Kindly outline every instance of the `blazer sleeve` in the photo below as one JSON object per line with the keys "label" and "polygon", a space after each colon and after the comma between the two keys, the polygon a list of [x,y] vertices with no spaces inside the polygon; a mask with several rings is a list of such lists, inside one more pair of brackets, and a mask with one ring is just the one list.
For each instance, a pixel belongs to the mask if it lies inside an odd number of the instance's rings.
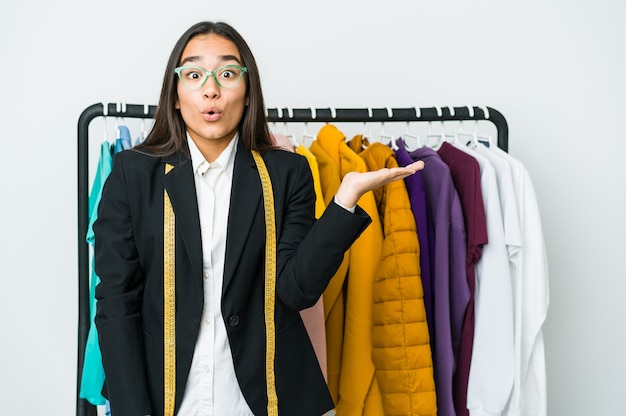
{"label": "blazer sleeve", "polygon": [[98,331],[106,382],[106,395],[110,402],[112,414],[117,416],[132,415],[144,415],[152,413],[146,379],[141,311],[141,301],[144,285],[144,280],[139,263],[137,250],[134,239],[131,211],[129,207],[129,191],[124,171],[123,152],[116,155],[112,170],[104,186],[98,212],[98,217],[93,227],[95,235],[94,255],[96,272],[102,282],[96,287],[97,310],[95,320]]}
{"label": "blazer sleeve", "polygon": [[288,188],[281,231],[277,245],[278,266],[277,293],[282,302],[292,309],[299,310],[314,306],[343,260],[344,253],[367,227],[371,223],[371,219],[366,212],[357,205],[353,214],[332,201],[317,221],[311,219],[314,215],[315,194],[311,170],[303,157],[296,181]]}

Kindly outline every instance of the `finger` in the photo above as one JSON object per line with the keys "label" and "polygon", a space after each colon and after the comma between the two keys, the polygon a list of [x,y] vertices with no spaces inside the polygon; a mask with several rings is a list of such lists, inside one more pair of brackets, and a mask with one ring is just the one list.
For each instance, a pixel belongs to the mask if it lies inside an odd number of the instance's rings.
{"label": "finger", "polygon": [[416,172],[423,169],[425,167],[425,163],[423,161],[419,160],[415,162],[414,162],[409,165],[406,166],[406,168],[408,168]]}
{"label": "finger", "polygon": [[396,177],[401,176],[408,176],[417,172],[418,171],[423,169],[425,165],[423,161],[420,160],[412,163],[404,167],[392,168],[392,176]]}

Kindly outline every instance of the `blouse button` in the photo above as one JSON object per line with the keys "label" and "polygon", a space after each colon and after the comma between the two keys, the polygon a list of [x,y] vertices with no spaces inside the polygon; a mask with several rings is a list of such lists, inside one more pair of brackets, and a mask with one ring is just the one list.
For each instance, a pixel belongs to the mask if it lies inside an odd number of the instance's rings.
{"label": "blouse button", "polygon": [[234,315],[229,318],[228,322],[231,327],[234,327],[238,325],[239,323],[239,317],[238,315]]}

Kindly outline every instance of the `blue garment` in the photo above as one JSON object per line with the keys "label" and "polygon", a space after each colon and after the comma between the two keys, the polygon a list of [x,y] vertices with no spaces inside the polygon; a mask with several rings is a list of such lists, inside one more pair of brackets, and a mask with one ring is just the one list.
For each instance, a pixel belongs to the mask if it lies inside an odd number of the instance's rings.
{"label": "blue garment", "polygon": [[144,137],[143,131],[135,140],[135,141],[134,145],[136,146],[140,144],[145,140],[145,135]]}
{"label": "blue garment", "polygon": [[131,149],[132,143],[130,132],[127,126],[123,125],[118,126],[119,133],[119,137],[116,139],[113,151],[113,155],[123,150]]}
{"label": "blue garment", "polygon": [[[104,405],[107,401],[101,394],[105,378],[101,354],[98,342],[98,335],[94,321],[96,309],[95,288],[100,279],[95,273],[93,266],[92,267],[89,301],[90,309],[90,329],[87,338],[79,398],[87,399],[92,405]],[[101,151],[96,174],[89,198],[89,209],[90,221],[86,238],[87,242],[93,246],[95,239],[92,227],[97,217],[97,211],[101,196],[103,186],[112,168],[112,160],[111,147],[108,141],[104,141],[101,146]]]}

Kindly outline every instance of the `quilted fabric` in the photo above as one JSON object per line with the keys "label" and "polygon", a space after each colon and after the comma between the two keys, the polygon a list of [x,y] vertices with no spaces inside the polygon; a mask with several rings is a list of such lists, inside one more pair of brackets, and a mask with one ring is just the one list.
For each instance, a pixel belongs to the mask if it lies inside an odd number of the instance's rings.
{"label": "quilted fabric", "polygon": [[[414,217],[412,213],[408,194],[403,181],[395,181],[373,191],[383,229],[384,236],[381,256],[376,270],[373,289],[372,334],[372,361],[375,367],[376,380],[380,390],[385,416],[436,415],[437,409],[432,357],[420,275],[419,254],[419,245]],[[371,144],[360,135],[354,137],[348,144],[366,163],[368,170],[398,167],[393,150],[379,142]]]}

